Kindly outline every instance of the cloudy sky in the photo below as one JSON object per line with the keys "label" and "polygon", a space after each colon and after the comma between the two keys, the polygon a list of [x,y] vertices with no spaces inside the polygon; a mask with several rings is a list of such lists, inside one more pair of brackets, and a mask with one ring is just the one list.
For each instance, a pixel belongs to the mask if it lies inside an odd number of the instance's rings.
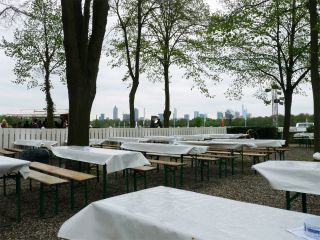
{"label": "cloudy sky", "polygon": [[[253,97],[254,89],[247,89],[245,95],[241,101],[231,101],[227,100],[224,94],[229,85],[228,79],[216,85],[209,82],[208,87],[210,92],[216,96],[213,98],[206,98],[196,89],[191,90],[193,85],[191,81],[185,80],[181,78],[181,73],[175,70],[171,73],[172,77],[171,84],[171,108],[177,108],[178,117],[183,117],[184,114],[189,114],[192,118],[194,110],[203,113],[207,113],[209,117],[216,118],[217,111],[224,111],[229,109],[241,112],[241,106],[244,105],[253,116],[267,116],[271,114],[271,106],[265,106],[262,101],[258,100]],[[15,78],[13,71],[14,62],[0,50],[0,77],[1,95],[0,114],[8,114],[21,113],[29,111],[43,109],[45,106],[45,97],[43,92],[38,88],[27,90],[26,86],[12,83]],[[97,82],[97,92],[92,111],[92,119],[103,112],[108,117],[112,118],[112,110],[115,105],[118,107],[120,118],[125,113],[129,112],[128,96],[129,92],[128,84],[121,81],[124,72],[124,68],[112,69],[108,66],[106,57],[101,57],[100,69]],[[152,83],[142,76],[136,97],[136,107],[139,109],[141,117],[145,108],[146,118],[164,111],[164,88],[163,83]],[[306,90],[308,96],[301,96],[295,95],[293,101],[292,114],[306,113],[312,113],[313,111],[311,88],[307,85]],[[58,82],[54,82],[53,99],[57,109],[68,109],[68,98],[66,86]],[[4,36],[8,36],[12,30],[2,27],[1,31]],[[215,0],[207,0],[211,8],[215,9],[217,5]],[[279,113],[283,113],[283,107],[279,106]]]}

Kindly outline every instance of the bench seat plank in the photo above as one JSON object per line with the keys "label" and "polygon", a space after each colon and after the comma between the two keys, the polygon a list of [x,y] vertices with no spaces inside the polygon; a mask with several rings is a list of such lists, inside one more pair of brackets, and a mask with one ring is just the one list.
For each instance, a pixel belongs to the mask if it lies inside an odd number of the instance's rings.
{"label": "bench seat plank", "polygon": [[29,178],[33,180],[39,181],[39,182],[44,184],[47,185],[56,185],[70,182],[68,180],[59,178],[54,176],[49,175],[39,172],[32,170],[30,170],[30,173],[28,177]]}
{"label": "bench seat plank", "polygon": [[84,181],[96,178],[96,176],[89,174],[84,173],[71,170],[58,167],[38,162],[31,162],[30,167],[37,170],[43,171],[48,173],[66,178],[71,180],[78,181]]}

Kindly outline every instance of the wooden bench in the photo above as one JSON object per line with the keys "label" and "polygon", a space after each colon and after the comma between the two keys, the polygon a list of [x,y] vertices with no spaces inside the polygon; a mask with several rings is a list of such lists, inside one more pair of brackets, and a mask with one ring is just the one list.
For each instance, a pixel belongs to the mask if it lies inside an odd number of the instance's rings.
{"label": "wooden bench", "polygon": [[[196,161],[195,168],[195,180],[197,180],[199,168],[200,168],[200,180],[203,181],[204,179],[203,174],[205,166],[207,170],[207,181],[209,181],[210,173],[210,163],[214,162],[214,163],[218,162],[219,164],[219,177],[221,177],[221,170],[222,158],[217,158],[217,157],[213,155],[209,155],[201,154],[202,155],[198,155],[194,158],[193,158],[190,156],[185,157],[188,159],[191,158]],[[225,175],[226,173],[226,162],[225,164]]]}
{"label": "wooden bench", "polygon": [[176,160],[181,158],[181,155],[173,154],[168,154],[156,153],[148,152],[147,151],[146,156],[151,157],[157,157],[158,161],[160,157],[166,157],[170,158],[170,162],[171,160],[172,159],[176,159],[174,160],[178,161]]}
{"label": "wooden bench", "polygon": [[222,173],[221,172],[221,160],[225,161],[224,162],[225,168],[225,177],[227,174],[227,161],[231,161],[231,174],[234,175],[234,161],[238,156],[227,154],[217,154],[203,153],[205,154],[200,154],[201,157],[212,157],[220,159],[219,164],[219,177],[221,178]]}
{"label": "wooden bench", "polygon": [[30,168],[57,176],[65,178],[69,180],[70,182],[70,189],[71,205],[71,209],[75,208],[74,207],[74,182],[84,183],[85,193],[85,204],[86,206],[88,201],[87,188],[87,181],[96,178],[96,176],[89,174],[76,171],[62,168],[38,162],[31,162],[30,167]]}
{"label": "wooden bench", "polygon": [[[244,156],[245,157],[252,157],[252,163],[253,165],[260,162],[260,158],[263,158],[264,162],[266,160],[267,156],[267,154],[263,153],[246,152],[243,152],[242,157],[243,155],[242,160]],[[242,173],[243,171],[243,159],[242,161]],[[254,171],[255,173],[257,172],[255,171]]]}
{"label": "wooden bench", "polygon": [[55,187],[54,191],[55,193],[55,214],[59,213],[58,212],[59,198],[58,193],[58,189],[59,185],[70,182],[67,180],[63,179],[32,170],[30,170],[30,173],[28,178],[31,180],[37,181],[40,183],[40,187],[39,206],[39,212],[40,216],[44,216],[44,195],[45,193],[44,189],[44,185],[51,187]]}
{"label": "wooden bench", "polygon": [[4,148],[5,150],[18,153],[22,153],[24,151],[22,149],[16,148]]}
{"label": "wooden bench", "polygon": [[280,160],[284,160],[285,158],[285,152],[290,151],[290,148],[286,148],[284,147],[282,148],[276,148],[275,150],[279,155]]}
{"label": "wooden bench", "polygon": [[171,172],[172,172],[173,176],[173,186],[176,187],[176,172],[177,168],[180,168],[180,185],[183,186],[183,166],[187,165],[185,164],[187,163],[169,162],[170,161],[156,160],[148,159],[148,161],[152,164],[157,164],[157,168],[159,171],[159,165],[162,165],[164,168],[165,177],[164,178],[164,183],[166,187],[168,184],[168,173]]}
{"label": "wooden bench", "polygon": [[2,155],[8,157],[13,157],[14,159],[14,157],[16,153],[16,152],[9,151],[4,149],[0,149],[0,155]]}
{"label": "wooden bench", "polygon": [[242,154],[238,152],[224,151],[215,151],[209,150],[205,153],[215,154],[224,155],[234,155],[239,156]]}
{"label": "wooden bench", "polygon": [[105,144],[100,145],[103,147],[101,148],[110,149],[120,149],[120,146],[118,145],[113,145]]}
{"label": "wooden bench", "polygon": [[148,188],[147,187],[147,173],[152,171],[156,169],[156,167],[148,166],[140,166],[138,167],[131,168],[129,169],[133,171],[134,189],[135,192],[137,189],[137,179],[141,176],[143,177],[144,181],[144,189]]}

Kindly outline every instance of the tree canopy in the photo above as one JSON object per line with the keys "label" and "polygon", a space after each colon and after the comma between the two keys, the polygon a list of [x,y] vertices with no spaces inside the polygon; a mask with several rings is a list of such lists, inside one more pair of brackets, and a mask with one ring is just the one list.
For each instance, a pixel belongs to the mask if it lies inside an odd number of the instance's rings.
{"label": "tree canopy", "polygon": [[47,127],[53,127],[53,117],[54,105],[50,91],[53,87],[51,75],[58,75],[62,81],[64,80],[65,64],[65,58],[62,39],[63,39],[61,16],[61,8],[55,0],[34,0],[27,9],[30,16],[26,18],[21,27],[15,30],[12,42],[3,38],[1,46],[5,51],[5,54],[15,60],[14,72],[16,76],[15,84],[27,84],[28,88],[40,86],[41,90],[45,92],[47,107]]}

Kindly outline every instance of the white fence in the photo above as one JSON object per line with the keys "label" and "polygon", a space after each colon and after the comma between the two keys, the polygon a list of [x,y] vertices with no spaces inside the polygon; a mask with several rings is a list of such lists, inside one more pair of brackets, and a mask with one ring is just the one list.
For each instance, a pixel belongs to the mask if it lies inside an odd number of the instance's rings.
{"label": "white fence", "polygon": [[[207,134],[213,134],[217,133],[224,134],[226,133],[226,128],[216,127],[203,127],[199,128],[94,128],[90,129],[90,138],[101,139],[112,137],[133,137],[156,136],[184,135]],[[7,128],[3,129],[0,129],[0,148],[11,147],[13,146],[13,142],[18,139],[34,139],[41,140],[41,139],[57,141],[59,145],[63,145],[63,144],[67,138],[67,129],[36,129],[14,128]]]}

